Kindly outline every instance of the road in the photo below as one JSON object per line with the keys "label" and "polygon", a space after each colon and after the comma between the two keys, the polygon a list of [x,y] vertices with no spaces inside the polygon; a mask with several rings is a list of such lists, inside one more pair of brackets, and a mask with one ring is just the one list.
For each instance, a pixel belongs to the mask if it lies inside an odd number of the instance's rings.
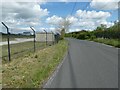
{"label": "road", "polygon": [[69,43],[69,48],[68,53],[64,59],[62,65],[58,69],[56,74],[55,72],[53,76],[52,74],[52,78],[50,78],[44,86],[43,88],[118,88],[118,49],[113,47],[111,47],[101,44],[94,42],[87,41],[74,39],[68,39]]}
{"label": "road", "polygon": [[[10,41],[10,44],[22,43],[23,42],[33,41],[33,38],[29,39],[23,38],[16,38],[16,40],[14,41]],[[9,43],[6,41],[2,42],[0,42],[0,46],[5,45],[7,45]]]}

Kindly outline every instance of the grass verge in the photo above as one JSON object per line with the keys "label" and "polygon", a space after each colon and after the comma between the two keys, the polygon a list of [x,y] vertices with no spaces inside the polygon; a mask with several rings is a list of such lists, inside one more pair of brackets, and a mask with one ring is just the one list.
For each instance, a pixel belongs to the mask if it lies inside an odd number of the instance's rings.
{"label": "grass verge", "polygon": [[109,45],[120,48],[120,40],[118,39],[105,39],[101,38],[97,38],[90,41],[93,41],[106,44]]}
{"label": "grass verge", "polygon": [[67,41],[63,40],[61,41],[57,44],[46,48],[42,50],[35,52],[37,53],[27,55],[24,57],[18,58],[17,60],[13,60],[9,63],[3,64],[2,73],[2,82],[3,88],[37,88],[41,87],[44,81],[47,80],[47,79],[52,73],[55,69],[55,68],[59,63],[62,59],[64,55],[67,50]]}
{"label": "grass verge", "polygon": [[[11,53],[11,57],[12,59],[16,57],[18,58],[19,57],[24,56],[22,55],[27,54],[31,52],[34,52],[34,48],[32,47],[34,47],[34,43],[32,41],[28,41],[30,42],[25,42],[21,43],[13,44],[10,45]],[[2,45],[4,46],[0,46],[1,49],[2,47],[2,52],[0,52],[1,55],[2,53],[2,57],[5,62],[8,58],[8,46],[6,45]],[[41,49],[39,48],[45,47],[45,43],[37,42],[35,43],[36,45],[36,50]]]}

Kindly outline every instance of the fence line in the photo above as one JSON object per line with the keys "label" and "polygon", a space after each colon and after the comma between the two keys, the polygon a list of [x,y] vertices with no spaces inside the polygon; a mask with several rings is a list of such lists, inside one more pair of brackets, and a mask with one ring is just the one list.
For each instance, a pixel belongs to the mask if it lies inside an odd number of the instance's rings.
{"label": "fence line", "polygon": [[[11,61],[11,58],[16,57],[14,56],[19,57],[23,54],[22,53],[32,52],[33,48],[35,53],[36,50],[38,50],[42,49],[50,45],[54,45],[54,43],[58,43],[59,37],[58,35],[55,35],[51,30],[52,34],[52,41],[48,41],[48,38],[47,33],[49,33],[45,30],[44,30],[46,34],[46,41],[45,39],[44,43],[38,42],[34,39],[36,39],[36,33],[34,28],[32,27],[29,28],[33,31],[34,40],[33,38],[33,41],[22,42],[14,44],[10,44],[10,41],[11,37],[10,37],[11,35],[14,40],[16,37],[19,38],[23,38],[24,35],[14,34],[10,34],[8,26],[2,22],[2,24],[6,27],[7,31],[7,34],[1,34],[5,36],[5,39],[7,35],[7,43],[8,41],[7,45],[3,45],[1,45],[2,49],[2,57],[0,57],[0,58],[4,58],[2,59],[7,60],[8,57],[8,61]],[[30,34],[29,37],[30,38],[33,36]],[[34,42],[34,44],[32,43],[29,42]],[[6,46],[8,47],[6,50]],[[25,37],[27,37],[26,34]],[[20,53],[21,55],[19,55]],[[51,42],[53,43],[50,43]]]}

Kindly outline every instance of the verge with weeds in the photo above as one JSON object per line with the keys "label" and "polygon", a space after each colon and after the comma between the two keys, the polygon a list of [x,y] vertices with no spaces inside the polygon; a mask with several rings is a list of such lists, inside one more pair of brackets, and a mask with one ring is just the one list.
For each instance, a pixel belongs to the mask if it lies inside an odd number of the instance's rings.
{"label": "verge with weeds", "polygon": [[48,47],[42,50],[37,51],[36,53],[27,55],[24,57],[19,58],[15,60],[13,60],[9,63],[3,64],[2,75],[2,84],[3,88],[37,88],[42,87],[43,82],[48,79],[48,78],[52,73],[55,69],[55,68],[61,61],[65,54],[67,50],[67,41],[63,40],[61,40],[58,44]]}
{"label": "verge with weeds", "polygon": [[90,41],[93,41],[106,44],[109,45],[120,48],[120,40],[118,39],[106,39],[100,38],[96,38]]}

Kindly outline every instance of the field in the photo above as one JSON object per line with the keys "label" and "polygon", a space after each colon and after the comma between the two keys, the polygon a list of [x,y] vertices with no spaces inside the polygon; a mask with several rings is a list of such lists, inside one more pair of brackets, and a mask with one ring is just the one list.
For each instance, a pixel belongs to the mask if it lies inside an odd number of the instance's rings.
{"label": "field", "polygon": [[[31,52],[31,53],[34,52],[34,42],[30,41],[29,42],[25,42],[21,43],[13,44],[10,45],[11,53],[11,57],[12,59],[17,57],[17,58],[22,56]],[[0,52],[0,56],[2,53],[2,57],[5,62],[8,58],[8,50],[7,45],[5,45],[1,46],[0,49],[2,47],[2,52]],[[45,43],[36,42],[35,45],[36,43],[36,50],[40,49],[45,47]]]}
{"label": "field", "polygon": [[43,84],[53,72],[58,64],[60,63],[65,54],[67,50],[67,41],[63,40],[62,39],[59,43],[52,46],[50,46],[40,50],[37,50],[35,53],[27,54],[24,56],[17,59],[13,60],[9,63],[7,63],[3,64],[2,77],[3,84],[2,84],[4,88],[37,88],[42,87]]}

